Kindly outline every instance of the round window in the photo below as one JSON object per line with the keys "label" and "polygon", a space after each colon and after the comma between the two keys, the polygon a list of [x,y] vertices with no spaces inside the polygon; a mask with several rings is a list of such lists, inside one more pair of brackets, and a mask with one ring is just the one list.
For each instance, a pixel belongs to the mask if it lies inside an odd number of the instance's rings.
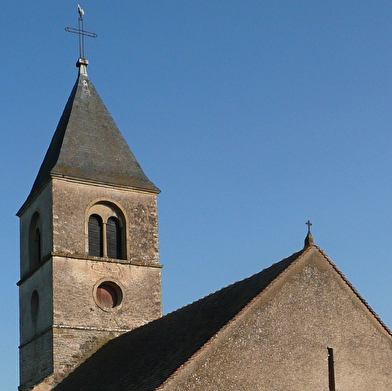
{"label": "round window", "polygon": [[118,285],[111,281],[106,281],[99,284],[96,290],[96,299],[97,303],[101,308],[106,309],[111,309],[117,307],[121,304],[122,300],[122,293],[121,289]]}

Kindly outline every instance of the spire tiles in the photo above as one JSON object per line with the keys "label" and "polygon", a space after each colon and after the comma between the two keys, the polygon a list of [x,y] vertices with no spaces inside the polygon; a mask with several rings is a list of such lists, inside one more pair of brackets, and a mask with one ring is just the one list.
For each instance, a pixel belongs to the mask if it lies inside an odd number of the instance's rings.
{"label": "spire tiles", "polygon": [[21,210],[34,198],[53,177],[57,177],[98,184],[130,188],[157,194],[161,191],[147,178],[131,150],[97,92],[87,74],[86,69],[88,62],[84,57],[84,36],[96,37],[96,34],[85,31],[83,27],[83,16],[84,12],[80,6],[79,15],[79,25],[78,29],[67,28],[67,31],[78,33],[80,41],[80,57],[78,61],[79,73],[42,164],[29,196]]}

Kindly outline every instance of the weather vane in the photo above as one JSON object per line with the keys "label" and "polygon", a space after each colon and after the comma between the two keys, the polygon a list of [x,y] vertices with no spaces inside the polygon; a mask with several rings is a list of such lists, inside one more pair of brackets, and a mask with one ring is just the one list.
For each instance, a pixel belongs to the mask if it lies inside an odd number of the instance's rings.
{"label": "weather vane", "polygon": [[87,36],[87,37],[96,38],[98,34],[84,30],[84,26],[83,19],[84,11],[80,5],[78,4],[77,8],[78,10],[79,15],[78,22],[78,28],[66,27],[65,26],[65,30],[68,32],[75,33],[79,35],[79,56],[81,59],[85,59],[84,52],[84,37]]}

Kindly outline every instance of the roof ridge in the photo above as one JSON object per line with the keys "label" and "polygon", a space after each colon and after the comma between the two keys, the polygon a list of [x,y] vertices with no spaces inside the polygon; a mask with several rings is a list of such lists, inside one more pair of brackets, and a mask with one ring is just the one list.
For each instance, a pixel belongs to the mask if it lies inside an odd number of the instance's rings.
{"label": "roof ridge", "polygon": [[[195,357],[202,353],[218,336],[221,332],[226,329],[232,324],[259,299],[261,295],[271,288],[274,283],[279,280],[293,268],[313,247],[316,248],[331,265],[334,269],[342,278],[365,305],[372,314],[391,336],[391,332],[389,329],[366,301],[362,297],[353,285],[349,281],[346,277],[335,264],[321,248],[313,243],[306,247],[301,251],[294,253],[289,257],[285,258],[278,262],[273,264],[269,267],[251,276],[239,281],[230,284],[222,289],[228,288],[232,285],[245,280],[263,272],[264,271],[285,260],[296,255],[298,256],[285,268],[264,288],[256,295],[218,330],[191,356],[174,371],[156,390],[157,391],[162,390],[168,382],[174,379],[177,374],[185,367],[190,364]],[[205,296],[206,297],[214,294],[215,292]]]}
{"label": "roof ridge", "polygon": [[[304,254],[308,252],[311,246],[309,246],[273,264],[257,273],[228,285],[215,292],[214,292],[198,300],[203,299],[240,282],[244,281],[262,273],[262,272],[275,266],[280,263],[293,257],[295,257],[275,278],[270,281],[268,285],[263,288],[249,301],[231,318],[208,339],[200,348],[183,363],[154,391],[162,390],[166,385],[170,381],[185,367],[190,364],[193,359],[200,354],[217,338],[219,333],[228,328],[232,324],[262,295],[265,291],[270,289],[271,285],[273,284],[291,269],[299,260],[303,258]],[[192,302],[188,305],[194,304]]]}
{"label": "roof ridge", "polygon": [[[308,253],[310,246],[303,249],[293,253],[289,256],[281,259],[280,261],[272,263],[270,266],[266,267],[260,271],[259,271],[241,279],[228,284],[228,285],[224,286],[217,290],[207,294],[206,295],[169,312],[161,317],[164,317],[178,311],[193,305],[198,302],[208,298],[214,295],[239,283],[243,283],[247,280],[260,274],[286,260],[297,255],[298,255],[298,258],[303,256],[307,251]],[[281,275],[279,273],[278,277]]]}

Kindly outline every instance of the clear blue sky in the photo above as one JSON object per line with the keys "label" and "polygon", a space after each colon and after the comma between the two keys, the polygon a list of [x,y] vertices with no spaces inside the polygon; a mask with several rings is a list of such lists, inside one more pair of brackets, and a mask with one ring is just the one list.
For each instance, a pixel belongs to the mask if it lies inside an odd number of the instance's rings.
{"label": "clear blue sky", "polygon": [[[392,324],[391,300],[392,296],[392,157],[392,3],[388,1],[231,1],[227,0],[107,1],[87,0],[81,3],[85,11],[85,29],[99,33],[97,38],[86,41],[89,76],[149,178],[162,190],[159,201],[161,261],[163,265],[163,300],[165,313],[260,270],[302,248],[308,219],[312,220],[315,243],[322,247],[390,328]],[[1,237],[3,242],[1,284],[3,291],[0,349],[0,383],[3,390],[15,390],[18,383],[18,330],[19,226],[15,213],[27,197],[77,75],[75,64],[78,56],[77,35],[65,33],[64,26],[77,27],[76,1],[16,1],[3,0],[0,17],[1,155]]]}

